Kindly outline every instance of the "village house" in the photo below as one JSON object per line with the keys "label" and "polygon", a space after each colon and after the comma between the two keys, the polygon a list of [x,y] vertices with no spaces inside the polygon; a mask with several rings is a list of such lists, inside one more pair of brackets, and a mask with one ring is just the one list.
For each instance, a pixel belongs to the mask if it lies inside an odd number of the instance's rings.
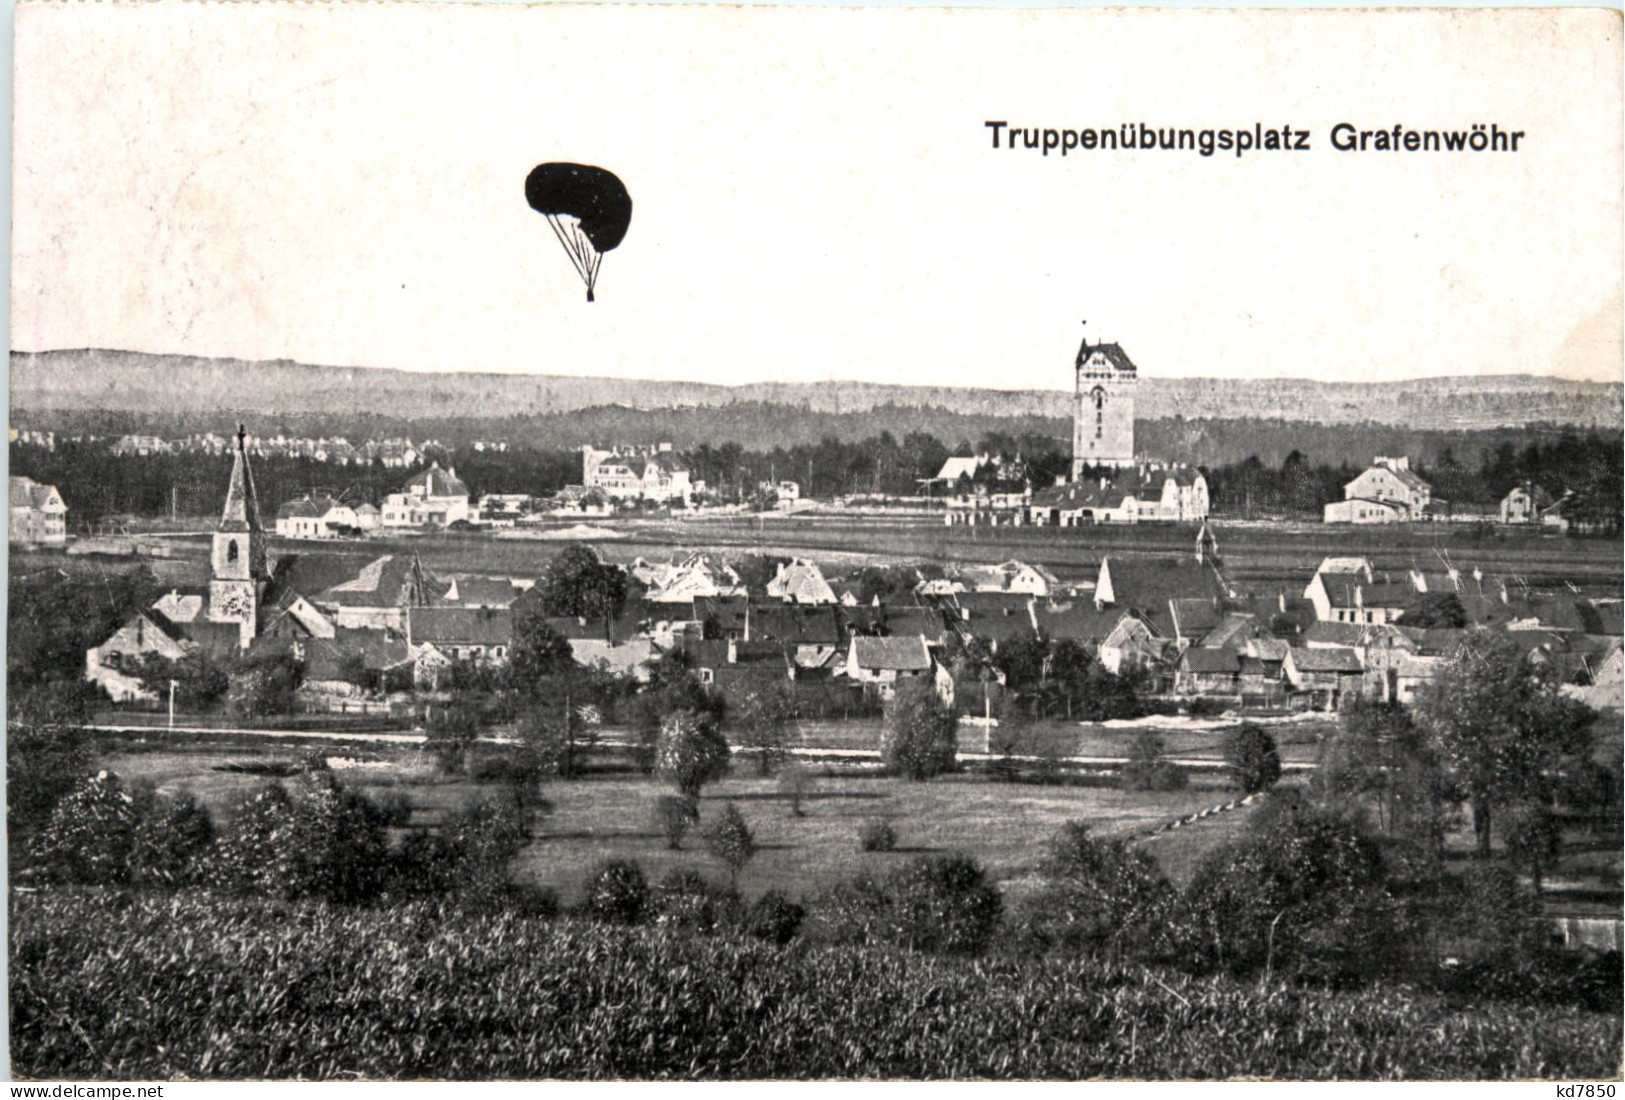
{"label": "village house", "polygon": [[[308,494],[298,499],[286,502],[279,507],[275,522],[275,532],[278,537],[294,539],[327,539],[357,535],[364,531],[364,521],[353,506],[341,500],[325,494]],[[374,508],[370,515],[377,514]]]}
{"label": "village house", "polygon": [[1370,467],[1344,486],[1345,500],[1325,505],[1324,518],[1325,523],[1388,523],[1423,519],[1432,499],[1432,487],[1411,470],[1408,457],[1377,456]]}
{"label": "village house", "polygon": [[1498,516],[1501,523],[1510,524],[1530,524],[1540,522],[1541,513],[1548,509],[1554,502],[1553,497],[1543,488],[1528,480],[1512,487],[1499,503]]}
{"label": "village house", "polygon": [[339,626],[351,628],[361,627],[384,628],[405,632],[408,608],[430,606],[443,597],[447,586],[422,566],[417,556],[384,555],[363,567],[355,578],[333,586],[313,597],[313,602]]}
{"label": "village house", "polygon": [[695,599],[731,595],[744,595],[745,591],[738,574],[728,564],[715,562],[706,554],[694,553],[668,564],[649,563],[640,559],[634,562],[629,575],[647,586],[644,596],[645,602],[656,604],[673,604],[692,603]]}
{"label": "village house", "polygon": [[850,638],[847,657],[843,670],[845,676],[862,686],[870,696],[884,701],[894,698],[899,686],[920,681],[932,683],[943,701],[952,703],[953,683],[951,675],[934,660],[924,637],[916,636],[875,637],[855,634]]}
{"label": "village house", "polygon": [[[553,631],[567,640],[575,663],[589,668],[597,667],[618,675],[630,676],[640,682],[647,682],[650,677],[650,667],[660,654],[660,647],[648,633],[638,631],[628,616],[609,620],[608,629],[602,618],[570,617],[549,617],[546,622]],[[673,649],[681,641],[674,635],[671,639]]]}
{"label": "village house", "polygon": [[589,445],[582,445],[583,477],[582,485],[587,489],[597,489],[615,500],[642,500],[660,503],[680,502],[686,506],[701,486],[693,480],[689,466],[672,451],[671,444],[662,442],[652,449],[599,449]]}
{"label": "village house", "polygon": [[67,542],[66,525],[67,507],[55,486],[42,484],[26,477],[10,477],[9,484],[8,542],[14,547],[63,547]]}
{"label": "village house", "polygon": [[775,576],[766,585],[766,596],[788,603],[815,605],[838,603],[837,597],[816,563],[809,559],[797,558],[787,564],[780,562]]}
{"label": "village house", "polygon": [[407,528],[446,527],[456,523],[478,523],[478,512],[470,505],[468,488],[455,474],[454,468],[444,469],[436,462],[409,479],[401,492],[387,495],[381,513],[381,525],[385,528]]}
{"label": "village house", "polygon": [[513,639],[513,619],[509,609],[486,607],[412,606],[406,612],[406,641],[412,652],[416,679],[419,684],[436,686],[443,671],[454,663],[501,665],[506,663]]}
{"label": "village house", "polygon": [[1310,709],[1337,710],[1345,699],[1357,696],[1362,692],[1365,673],[1364,667],[1354,650],[1343,647],[1289,647],[1283,666],[1286,678],[1294,691]]}
{"label": "village house", "polygon": [[1181,653],[1174,668],[1174,692],[1184,695],[1240,697],[1241,659],[1237,651],[1227,648],[1206,648],[1194,646]]}
{"label": "village house", "polygon": [[1166,646],[1163,639],[1143,615],[1130,609],[1097,606],[1086,598],[1071,600],[1036,601],[1031,612],[1039,635],[1054,641],[1068,640],[1076,642],[1097,658],[1106,669],[1116,675],[1145,674],[1160,667]]}

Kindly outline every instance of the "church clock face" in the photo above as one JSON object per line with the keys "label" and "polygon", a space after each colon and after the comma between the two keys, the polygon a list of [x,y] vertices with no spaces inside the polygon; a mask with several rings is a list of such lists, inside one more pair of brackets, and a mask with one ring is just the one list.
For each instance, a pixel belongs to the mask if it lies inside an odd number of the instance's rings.
{"label": "church clock face", "polygon": [[239,589],[230,589],[220,594],[220,610],[226,616],[234,618],[245,618],[250,608],[250,600],[247,593]]}

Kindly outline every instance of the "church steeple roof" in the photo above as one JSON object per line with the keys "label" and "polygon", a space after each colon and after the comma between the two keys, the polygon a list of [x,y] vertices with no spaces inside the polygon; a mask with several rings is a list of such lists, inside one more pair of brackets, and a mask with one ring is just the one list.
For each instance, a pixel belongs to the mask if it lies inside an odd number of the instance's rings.
{"label": "church steeple roof", "polygon": [[219,529],[224,532],[263,532],[252,474],[248,461],[245,444],[246,432],[244,425],[239,423],[236,438],[237,442],[231,478]]}

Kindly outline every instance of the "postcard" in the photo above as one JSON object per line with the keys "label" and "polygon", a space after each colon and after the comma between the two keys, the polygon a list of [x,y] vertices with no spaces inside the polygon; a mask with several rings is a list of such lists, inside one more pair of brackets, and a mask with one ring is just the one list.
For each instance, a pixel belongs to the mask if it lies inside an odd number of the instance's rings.
{"label": "postcard", "polygon": [[15,28],[6,678],[10,1074],[33,1081],[841,1081],[1540,1080],[1611,1097],[1621,1069],[1622,334],[1625,221],[1620,12],[1579,9],[1330,11],[211,3],[20,3]]}

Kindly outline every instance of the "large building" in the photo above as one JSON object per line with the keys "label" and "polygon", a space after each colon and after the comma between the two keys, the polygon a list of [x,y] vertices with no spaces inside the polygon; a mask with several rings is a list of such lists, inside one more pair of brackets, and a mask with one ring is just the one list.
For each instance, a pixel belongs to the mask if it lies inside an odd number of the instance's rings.
{"label": "large building", "polygon": [[1325,523],[1352,523],[1359,524],[1392,523],[1423,519],[1432,501],[1430,485],[1411,470],[1408,457],[1377,456],[1370,467],[1344,486],[1345,500],[1324,505]]}
{"label": "large building", "polygon": [[38,483],[27,477],[11,477],[9,483],[8,539],[12,545],[62,547],[66,542],[66,506],[59,492],[54,486]]}
{"label": "large building", "polygon": [[387,528],[447,527],[455,523],[478,523],[478,511],[471,505],[467,485],[456,476],[454,468],[443,468],[436,462],[409,479],[402,492],[389,494],[385,499],[381,514],[381,525]]}
{"label": "large building", "polygon": [[1137,368],[1118,343],[1090,344],[1086,337],[1079,348],[1075,363],[1075,387],[1072,479],[1077,480],[1085,466],[1125,467],[1134,465],[1134,398],[1137,385]]}
{"label": "large building", "polygon": [[661,443],[655,449],[601,450],[589,445],[582,445],[583,485],[588,490],[597,489],[614,500],[637,499],[663,503],[678,500],[686,504],[698,489],[685,462],[673,452],[669,443]]}

